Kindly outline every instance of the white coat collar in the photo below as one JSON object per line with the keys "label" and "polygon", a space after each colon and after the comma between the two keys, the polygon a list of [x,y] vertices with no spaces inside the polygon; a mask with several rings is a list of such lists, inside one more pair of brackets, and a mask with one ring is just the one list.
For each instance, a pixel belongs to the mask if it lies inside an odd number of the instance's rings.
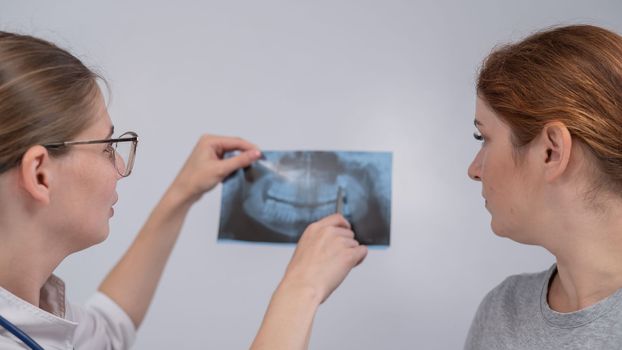
{"label": "white coat collar", "polygon": [[[0,314],[21,329],[36,341],[45,347],[66,349],[64,348],[70,348],[73,341],[74,334],[78,324],[64,318],[66,309],[64,282],[59,278],[53,275],[47,281],[41,289],[40,298],[40,304],[41,308],[35,306],[23,300],[1,287],[0,288]],[[5,337],[8,333],[7,330],[2,329],[0,334]],[[20,341],[15,338],[18,343]]]}

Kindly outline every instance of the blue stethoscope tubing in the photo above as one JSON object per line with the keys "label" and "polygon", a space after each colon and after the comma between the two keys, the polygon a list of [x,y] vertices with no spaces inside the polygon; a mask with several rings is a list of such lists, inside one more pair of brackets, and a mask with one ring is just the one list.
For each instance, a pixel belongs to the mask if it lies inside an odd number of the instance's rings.
{"label": "blue stethoscope tubing", "polygon": [[9,332],[18,338],[26,345],[33,350],[45,350],[41,346],[23,331],[12,323],[0,315],[0,325],[4,328]]}

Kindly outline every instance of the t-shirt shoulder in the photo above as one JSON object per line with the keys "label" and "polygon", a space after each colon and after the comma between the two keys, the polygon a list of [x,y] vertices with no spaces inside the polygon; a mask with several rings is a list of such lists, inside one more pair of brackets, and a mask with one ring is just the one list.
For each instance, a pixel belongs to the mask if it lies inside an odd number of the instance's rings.
{"label": "t-shirt shoulder", "polygon": [[498,285],[489,292],[484,298],[480,306],[479,310],[499,310],[500,307],[508,312],[514,311],[518,313],[524,305],[539,305],[540,296],[542,289],[545,285],[554,266],[544,271],[533,273],[523,273],[510,276],[506,278]]}

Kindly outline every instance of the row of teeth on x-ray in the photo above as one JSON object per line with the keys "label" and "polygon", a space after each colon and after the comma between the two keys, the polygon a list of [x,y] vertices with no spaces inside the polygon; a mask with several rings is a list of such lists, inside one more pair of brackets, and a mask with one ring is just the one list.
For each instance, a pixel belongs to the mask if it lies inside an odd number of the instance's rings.
{"label": "row of teeth on x-ray", "polygon": [[278,182],[270,183],[267,190],[263,190],[261,185],[250,188],[251,193],[244,203],[244,211],[256,220],[276,231],[291,236],[295,236],[301,234],[306,225],[336,212],[338,191],[342,188],[344,195],[342,214],[348,218],[352,213],[353,207],[349,203],[349,198],[357,198],[356,210],[361,214],[367,211],[366,196],[362,187],[354,178],[347,176],[339,176],[335,184],[315,184],[310,187],[308,183],[301,186],[299,184]]}

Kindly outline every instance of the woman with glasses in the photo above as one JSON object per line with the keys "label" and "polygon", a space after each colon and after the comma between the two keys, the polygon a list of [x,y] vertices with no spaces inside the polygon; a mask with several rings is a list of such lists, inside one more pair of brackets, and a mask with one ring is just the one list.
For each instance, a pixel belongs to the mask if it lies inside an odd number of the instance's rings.
{"label": "woman with glasses", "polygon": [[[50,43],[33,37],[0,31],[0,349],[23,349],[24,345],[33,349],[125,349],[130,347],[152,299],[163,269],[175,243],[186,215],[193,204],[231,172],[250,164],[261,155],[254,145],[237,138],[205,136],[200,139],[182,169],[153,211],[125,255],[102,282],[97,293],[83,307],[65,301],[64,283],[52,273],[67,255],[102,242],[109,234],[109,220],[118,197],[115,189],[117,181],[131,173],[139,137],[131,131],[114,138],[114,129],[97,82],[99,77],[87,68],[74,56]],[[305,232],[282,281],[275,293],[255,343],[254,349],[292,348],[292,343],[306,341],[310,327],[307,321],[315,309],[365,256],[367,249],[357,244],[347,222],[338,214],[310,226]],[[278,331],[288,324],[301,330],[284,336]],[[223,160],[223,152],[241,150],[237,156]]]}

